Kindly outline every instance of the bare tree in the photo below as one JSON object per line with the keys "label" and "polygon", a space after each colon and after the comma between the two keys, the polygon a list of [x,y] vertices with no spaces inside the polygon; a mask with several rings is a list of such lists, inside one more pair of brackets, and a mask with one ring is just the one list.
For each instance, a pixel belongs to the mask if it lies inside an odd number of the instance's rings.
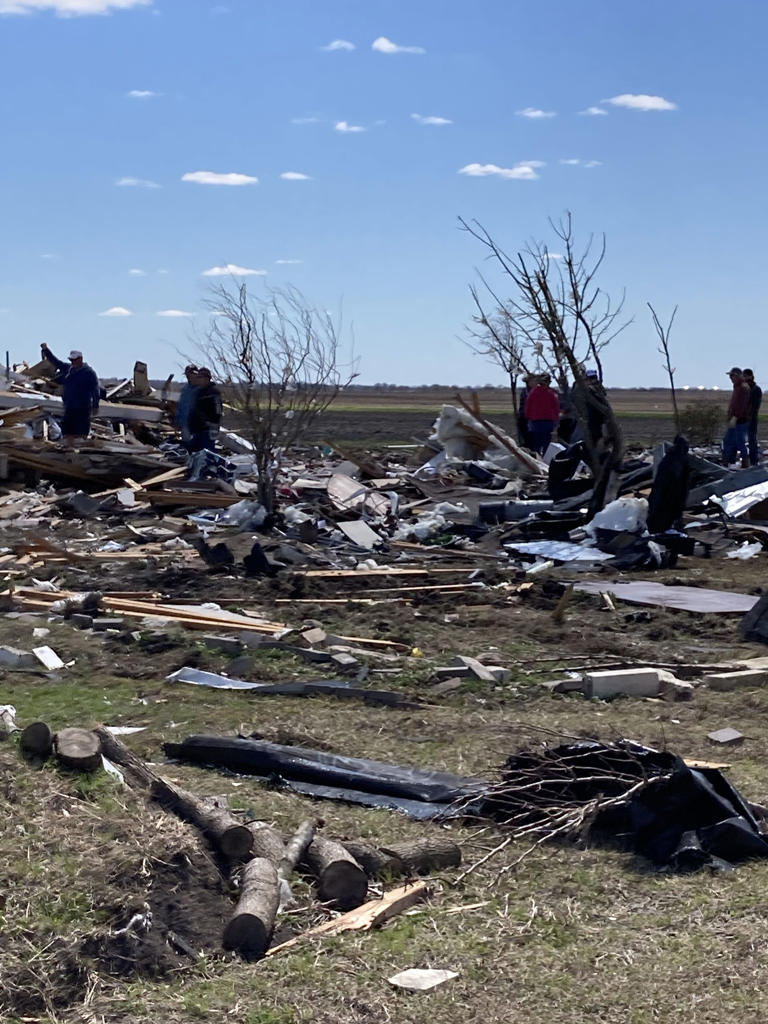
{"label": "bare tree", "polygon": [[[512,296],[503,302],[485,276],[479,275],[495,309],[503,308],[520,345],[544,363],[566,396],[572,394],[574,409],[594,479],[591,510],[596,511],[617,495],[618,473],[624,451],[623,436],[603,386],[602,351],[630,322],[622,319],[624,296],[617,304],[598,286],[596,278],[604,260],[606,249],[605,236],[597,245],[592,235],[583,248],[577,248],[571,216],[569,212],[559,221],[549,221],[559,252],[551,252],[545,242],[533,241],[515,255],[508,254],[481,224],[460,219],[461,226],[486,247],[490,259],[513,286]],[[585,364],[588,359],[594,363],[597,376],[593,379],[587,376]]]}
{"label": "bare tree", "polygon": [[677,400],[674,377],[676,370],[671,364],[669,344],[669,338],[678,308],[677,304],[673,310],[666,328],[662,325],[652,304],[648,302],[647,304],[652,316],[653,324],[660,342],[659,352],[664,358],[663,366],[669,378],[674,415],[676,434],[681,432],[681,423]]}
{"label": "bare tree", "polygon": [[329,313],[312,308],[298,290],[291,288],[269,290],[262,298],[249,296],[246,284],[215,285],[205,303],[210,314],[210,327],[197,345],[229,393],[230,400],[245,419],[244,434],[253,445],[259,484],[259,499],[269,511],[274,507],[276,481],[283,452],[302,438],[312,423],[357,376],[355,360],[344,366],[340,361],[338,329]]}
{"label": "bare tree", "polygon": [[528,369],[524,361],[524,350],[517,337],[513,323],[505,307],[500,306],[494,315],[486,316],[476,288],[471,284],[470,290],[477,312],[473,317],[466,343],[471,350],[499,366],[508,376],[513,408],[516,418],[518,414],[517,382],[520,376],[528,374]]}

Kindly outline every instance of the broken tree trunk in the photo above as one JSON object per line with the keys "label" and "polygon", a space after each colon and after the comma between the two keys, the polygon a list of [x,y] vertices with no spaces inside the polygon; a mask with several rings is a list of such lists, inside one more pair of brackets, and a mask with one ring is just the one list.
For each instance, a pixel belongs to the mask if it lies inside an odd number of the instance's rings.
{"label": "broken tree trunk", "polygon": [[262,857],[257,857],[245,864],[242,870],[241,894],[232,916],[224,929],[223,944],[225,949],[238,951],[248,959],[258,958],[265,953],[271,938],[279,902],[279,879],[274,864]]}
{"label": "broken tree trunk", "polygon": [[298,828],[285,847],[277,867],[279,877],[287,883],[298,865],[304,858],[309,847],[313,842],[318,825],[317,821],[308,819],[301,822]]}
{"label": "broken tree trunk", "polygon": [[80,728],[67,728],[60,731],[55,735],[54,742],[55,751],[61,764],[67,767],[82,771],[94,771],[102,766],[101,753],[101,744],[99,736],[94,732]]}
{"label": "broken tree trunk", "polygon": [[253,837],[252,852],[255,857],[269,860],[277,867],[285,855],[285,843],[276,829],[262,821],[249,821],[246,825]]}
{"label": "broken tree trunk", "polygon": [[135,787],[148,790],[159,803],[182,819],[191,823],[203,831],[226,858],[235,861],[245,860],[252,850],[254,838],[250,830],[223,808],[207,805],[196,796],[183,790],[159,776],[106,729],[99,727],[95,730],[105,756],[126,770],[129,783]]}
{"label": "broken tree trunk", "polygon": [[367,892],[368,881],[364,870],[339,842],[316,836],[307,850],[304,861],[309,871],[317,880],[318,890],[321,899],[334,907],[345,911],[358,907],[364,902]]}
{"label": "broken tree trunk", "polygon": [[411,876],[423,874],[436,870],[458,866],[461,862],[461,850],[455,842],[443,836],[437,835],[419,839],[391,844],[385,847],[375,847],[360,841],[343,842],[344,847],[361,865],[369,876],[373,878],[402,875]]}
{"label": "broken tree trunk", "polygon": [[33,756],[47,757],[51,754],[53,746],[53,734],[46,723],[39,721],[29,724],[22,732],[20,738],[20,745],[25,754]]}

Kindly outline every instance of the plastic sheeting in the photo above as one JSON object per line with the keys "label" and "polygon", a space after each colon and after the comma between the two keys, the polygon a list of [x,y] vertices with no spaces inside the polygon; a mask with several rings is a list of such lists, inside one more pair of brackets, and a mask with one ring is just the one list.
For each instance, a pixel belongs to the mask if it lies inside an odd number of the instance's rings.
{"label": "plastic sheeting", "polygon": [[523,554],[529,554],[561,562],[584,561],[592,562],[601,561],[608,561],[613,558],[613,554],[600,551],[599,549],[578,544],[563,542],[542,540],[538,541],[511,543],[503,545],[507,548]]}
{"label": "plastic sheeting", "polygon": [[476,797],[487,785],[461,776],[334,754],[300,747],[283,746],[260,740],[197,735],[190,737],[181,744],[164,743],[165,753],[170,757],[192,762],[219,766],[285,783],[297,791],[311,795],[374,806],[400,809],[416,817],[436,817],[450,810],[451,804]]}

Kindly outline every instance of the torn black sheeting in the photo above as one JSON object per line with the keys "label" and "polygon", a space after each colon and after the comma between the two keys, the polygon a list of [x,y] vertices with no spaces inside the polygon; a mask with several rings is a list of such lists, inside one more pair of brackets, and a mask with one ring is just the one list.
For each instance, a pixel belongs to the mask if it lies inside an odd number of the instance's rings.
{"label": "torn black sheeting", "polygon": [[394,807],[414,817],[435,817],[450,811],[451,805],[472,800],[487,789],[487,783],[438,771],[431,771],[333,754],[301,747],[284,746],[259,740],[198,735],[190,737],[181,744],[167,743],[162,747],[168,757],[221,767],[282,782],[304,794],[379,807]]}
{"label": "torn black sheeting", "polygon": [[684,871],[704,866],[721,867],[752,857],[768,857],[768,845],[747,802],[718,770],[688,767],[680,757],[627,741],[610,744],[585,742],[535,750],[510,757],[503,770],[503,782],[492,787],[483,803],[481,813],[516,829],[522,820],[529,835],[533,825],[544,835],[568,814],[574,814],[574,832],[583,831],[584,816],[578,812],[589,810],[592,817],[591,834],[625,842],[637,853],[662,866]]}

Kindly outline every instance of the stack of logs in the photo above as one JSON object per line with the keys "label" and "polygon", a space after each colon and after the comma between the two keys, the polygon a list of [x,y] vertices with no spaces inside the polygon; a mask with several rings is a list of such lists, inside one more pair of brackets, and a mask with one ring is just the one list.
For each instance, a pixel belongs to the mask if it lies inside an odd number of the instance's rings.
{"label": "stack of logs", "polygon": [[278,910],[290,892],[290,877],[298,867],[314,880],[320,900],[333,910],[349,911],[364,904],[370,879],[410,877],[460,865],[461,851],[453,841],[436,833],[423,839],[379,847],[360,841],[338,841],[318,834],[322,821],[305,820],[287,841],[273,826],[261,821],[241,821],[226,808],[204,800],[161,777],[106,729],[65,729],[55,734],[42,722],[34,722],[23,731],[19,743],[29,756],[45,757],[55,752],[63,766],[91,772],[102,765],[102,754],[124,770],[127,785],[146,793],[166,810],[198,828],[217,851],[224,871],[230,878],[239,879],[239,899],[223,935],[223,948],[236,951],[249,960],[264,956],[270,943]]}

